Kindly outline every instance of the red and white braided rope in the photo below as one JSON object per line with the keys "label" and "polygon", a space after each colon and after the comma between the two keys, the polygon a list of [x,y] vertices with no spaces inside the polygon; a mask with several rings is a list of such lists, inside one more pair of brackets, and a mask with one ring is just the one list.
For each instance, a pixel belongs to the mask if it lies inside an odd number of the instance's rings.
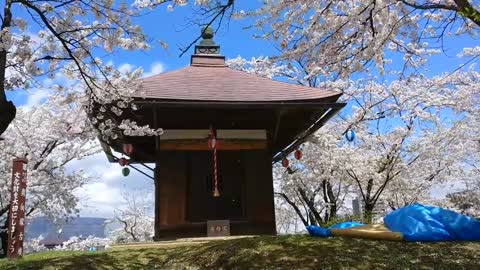
{"label": "red and white braided rope", "polygon": [[209,146],[213,149],[213,153],[214,173],[214,189],[213,196],[216,197],[220,196],[218,178],[218,174],[217,157],[217,153],[218,141],[216,137],[216,133],[214,129],[211,129],[211,132],[209,142]]}
{"label": "red and white braided rope", "polygon": [[217,147],[215,146],[213,151],[214,167],[214,180],[215,182],[214,196],[219,196],[218,178],[217,160]]}

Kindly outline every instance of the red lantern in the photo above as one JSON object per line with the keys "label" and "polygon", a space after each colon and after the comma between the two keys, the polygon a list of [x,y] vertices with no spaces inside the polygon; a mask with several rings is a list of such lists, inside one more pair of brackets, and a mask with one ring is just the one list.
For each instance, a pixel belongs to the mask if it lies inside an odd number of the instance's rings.
{"label": "red lantern", "polygon": [[286,168],[289,166],[289,160],[286,158],[285,157],[282,161],[282,166]]}
{"label": "red lantern", "polygon": [[295,158],[298,160],[300,160],[302,158],[303,154],[301,150],[296,150],[294,154]]}
{"label": "red lantern", "polygon": [[125,166],[128,165],[128,160],[126,158],[122,157],[119,159],[118,158],[118,162],[121,166]]}
{"label": "red lantern", "polygon": [[123,144],[123,151],[126,155],[130,156],[133,152],[134,149],[132,144]]}

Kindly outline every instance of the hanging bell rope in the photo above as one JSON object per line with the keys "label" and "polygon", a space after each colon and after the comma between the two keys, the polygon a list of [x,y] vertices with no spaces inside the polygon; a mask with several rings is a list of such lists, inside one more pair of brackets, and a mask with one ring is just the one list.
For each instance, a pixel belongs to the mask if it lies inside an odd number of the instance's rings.
{"label": "hanging bell rope", "polygon": [[217,131],[212,128],[211,129],[209,141],[209,146],[213,149],[213,153],[214,173],[214,189],[213,196],[215,197],[219,197],[220,195],[218,183],[218,174],[217,157],[217,153],[218,141],[216,136],[216,132]]}

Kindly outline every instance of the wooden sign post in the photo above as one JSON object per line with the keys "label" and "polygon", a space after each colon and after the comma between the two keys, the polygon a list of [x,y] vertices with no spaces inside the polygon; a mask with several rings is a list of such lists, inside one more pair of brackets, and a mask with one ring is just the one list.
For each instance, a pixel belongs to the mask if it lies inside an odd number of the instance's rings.
{"label": "wooden sign post", "polygon": [[8,236],[7,257],[11,259],[23,256],[23,243],[24,239],[25,217],[26,186],[26,177],[27,171],[26,169],[27,159],[14,159],[12,169],[12,183],[10,203],[10,209],[8,219]]}

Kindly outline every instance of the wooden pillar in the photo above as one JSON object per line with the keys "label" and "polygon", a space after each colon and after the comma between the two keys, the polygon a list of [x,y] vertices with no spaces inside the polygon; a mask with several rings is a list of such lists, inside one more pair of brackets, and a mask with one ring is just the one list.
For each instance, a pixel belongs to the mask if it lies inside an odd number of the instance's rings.
{"label": "wooden pillar", "polygon": [[[154,174],[155,198],[154,197],[155,202],[154,217],[154,235],[153,240],[156,241],[161,237],[160,233],[161,219],[161,202],[160,198],[161,190],[161,177],[160,168],[161,164],[159,159],[160,157],[160,136],[156,135],[155,138],[155,156],[156,158]],[[153,107],[153,124],[156,130],[158,127],[158,113],[155,107]]]}
{"label": "wooden pillar", "polygon": [[160,197],[161,187],[160,180],[161,182],[160,175],[160,162],[157,161],[155,165],[154,177],[155,195],[154,226],[154,235],[153,240],[156,241],[161,237],[160,232],[161,220],[160,222],[161,212],[161,202]]}

